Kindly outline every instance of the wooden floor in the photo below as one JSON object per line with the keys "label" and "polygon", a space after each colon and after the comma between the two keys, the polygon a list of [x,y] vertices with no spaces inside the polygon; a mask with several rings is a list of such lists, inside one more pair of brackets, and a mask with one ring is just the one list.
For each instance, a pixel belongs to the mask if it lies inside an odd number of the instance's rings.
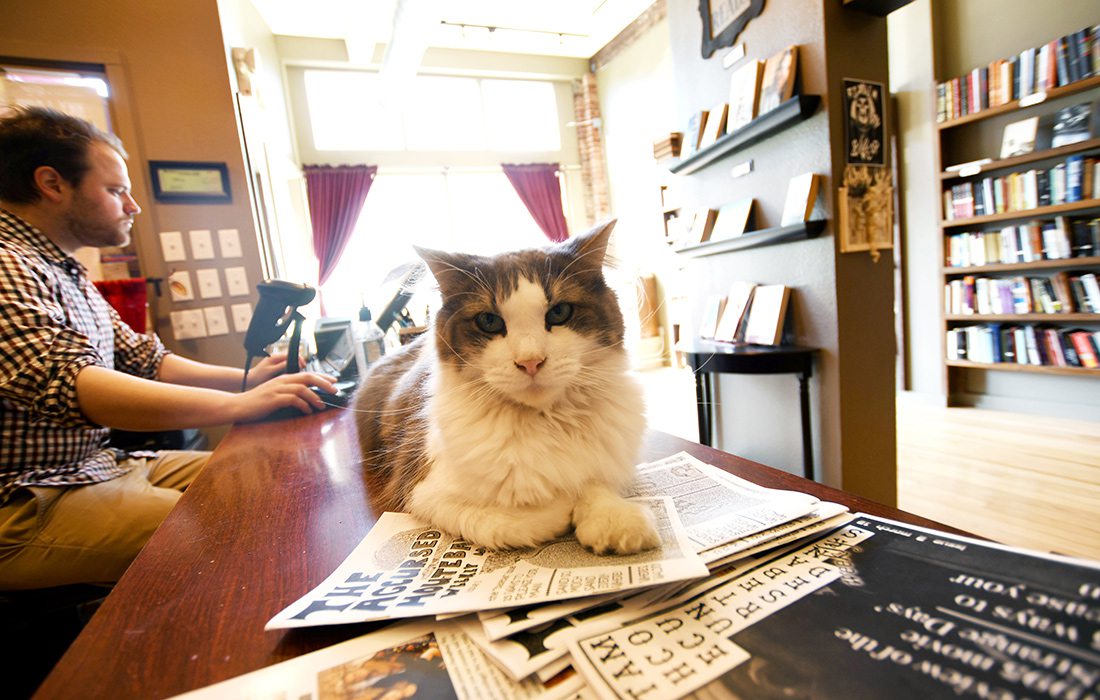
{"label": "wooden floor", "polygon": [[[898,402],[898,479],[900,508],[1009,545],[1100,559],[1100,423],[1048,418],[977,409],[932,407],[904,399]],[[647,390],[650,426],[693,441],[698,438],[694,408],[693,378],[689,370],[667,368],[639,373]]]}
{"label": "wooden floor", "polygon": [[969,408],[938,408],[903,400],[898,403],[898,489],[901,508],[1006,544],[1100,559],[1100,423],[1049,418]]}

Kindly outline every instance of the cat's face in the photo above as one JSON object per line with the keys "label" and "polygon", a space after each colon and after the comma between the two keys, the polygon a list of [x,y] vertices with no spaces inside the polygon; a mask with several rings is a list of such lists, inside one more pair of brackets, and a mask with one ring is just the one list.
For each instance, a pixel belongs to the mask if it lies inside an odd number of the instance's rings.
{"label": "cat's face", "polygon": [[613,221],[557,246],[487,257],[420,251],[439,283],[444,303],[435,321],[436,344],[440,360],[457,370],[462,378],[510,400],[540,409],[549,408],[575,388],[600,381],[621,367],[623,320],[615,297],[604,281],[602,266]]}

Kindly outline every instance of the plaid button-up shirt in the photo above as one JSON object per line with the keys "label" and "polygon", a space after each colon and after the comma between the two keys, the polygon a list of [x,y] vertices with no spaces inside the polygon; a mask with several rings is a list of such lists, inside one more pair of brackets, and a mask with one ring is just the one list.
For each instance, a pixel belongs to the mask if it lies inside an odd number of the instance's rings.
{"label": "plaid button-up shirt", "polygon": [[6,501],[17,487],[33,485],[53,486],[95,483],[115,478],[127,470],[119,467],[114,452],[105,447],[110,430],[88,420],[77,404],[76,376],[83,367],[95,365],[150,379],[155,378],[166,351],[158,337],[135,333],[98,292],[81,265],[37,229],[0,208],[0,506]]}

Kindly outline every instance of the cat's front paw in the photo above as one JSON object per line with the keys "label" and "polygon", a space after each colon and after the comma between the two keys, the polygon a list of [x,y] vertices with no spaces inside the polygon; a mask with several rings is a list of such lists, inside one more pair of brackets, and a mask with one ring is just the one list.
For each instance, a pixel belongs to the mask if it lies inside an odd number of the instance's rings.
{"label": "cat's front paw", "polygon": [[661,541],[650,511],[643,506],[620,499],[617,503],[608,504],[596,513],[589,510],[575,525],[575,534],[581,544],[598,554],[631,554],[658,546]]}
{"label": "cat's front paw", "polygon": [[495,550],[524,548],[538,545],[566,534],[570,527],[570,512],[568,506],[557,505],[538,509],[487,509],[471,513],[463,519],[459,529],[461,535],[470,542]]}

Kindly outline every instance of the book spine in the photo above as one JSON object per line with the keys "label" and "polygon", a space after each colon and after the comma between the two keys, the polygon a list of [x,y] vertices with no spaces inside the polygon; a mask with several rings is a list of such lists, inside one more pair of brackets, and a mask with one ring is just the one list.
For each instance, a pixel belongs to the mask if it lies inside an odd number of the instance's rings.
{"label": "book spine", "polygon": [[1066,202],[1076,202],[1083,200],[1084,164],[1084,158],[1080,155],[1068,156],[1065,163],[1066,177]]}
{"label": "book spine", "polygon": [[1053,51],[1055,52],[1056,70],[1056,85],[1061,86],[1068,85],[1071,81],[1068,62],[1069,60],[1068,53],[1068,48],[1064,37],[1053,41]]}
{"label": "book spine", "polygon": [[1068,337],[1074,348],[1081,366],[1087,368],[1095,368],[1100,367],[1100,361],[1092,345],[1088,332],[1078,330],[1068,332]]}

